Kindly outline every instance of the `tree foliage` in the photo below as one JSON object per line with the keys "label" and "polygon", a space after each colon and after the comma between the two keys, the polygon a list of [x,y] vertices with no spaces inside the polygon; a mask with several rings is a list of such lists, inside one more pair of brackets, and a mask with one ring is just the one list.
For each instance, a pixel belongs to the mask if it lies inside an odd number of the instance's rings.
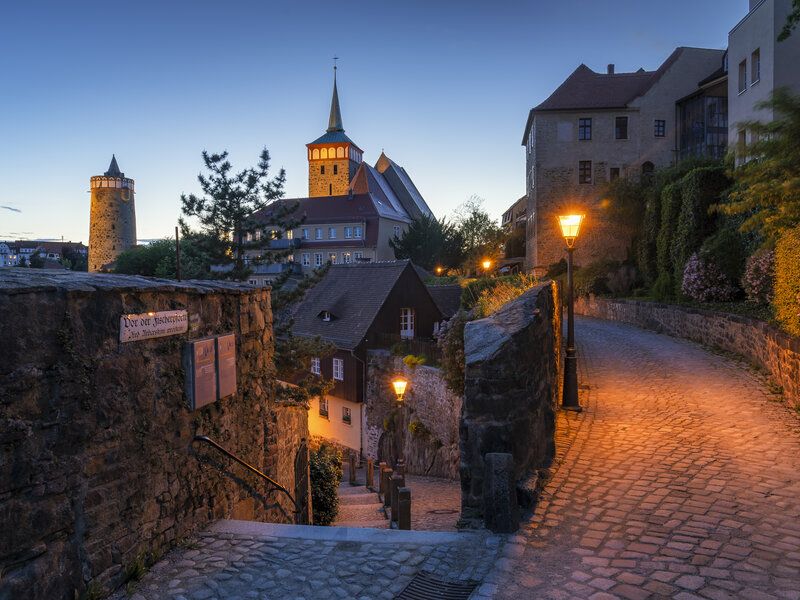
{"label": "tree foliage", "polygon": [[[203,161],[208,174],[201,173],[198,178],[203,195],[183,194],[181,198],[183,215],[198,219],[202,236],[198,238],[202,251],[208,254],[216,265],[230,265],[234,268],[228,275],[233,279],[244,280],[250,271],[245,260],[247,250],[260,250],[264,245],[264,241],[256,240],[256,233],[272,229],[275,237],[280,237],[287,230],[297,226],[302,222],[291,217],[297,206],[276,202],[282,197],[285,180],[285,172],[282,168],[276,177],[268,178],[270,156],[265,148],[261,153],[256,167],[234,173],[226,151],[219,154],[202,153]],[[274,261],[288,253],[289,249],[278,252],[274,251],[253,257],[253,263]],[[267,223],[254,217],[254,213],[268,208],[272,204]],[[184,231],[188,230],[187,224],[182,220]]]}
{"label": "tree foliage", "polygon": [[461,269],[470,272],[477,272],[479,263],[486,258],[493,260],[499,257],[505,238],[504,230],[494,221],[482,207],[484,200],[474,195],[456,209],[455,225],[462,238],[462,249],[464,257]]}
{"label": "tree foliage", "polygon": [[[170,238],[164,238],[142,246],[137,246],[122,252],[117,256],[114,273],[148,276],[170,279],[177,279],[177,253],[175,240]],[[203,251],[202,235],[186,231],[180,242],[181,248],[181,270],[182,279],[209,279],[213,277],[210,268],[212,260],[210,255]]]}
{"label": "tree foliage", "polygon": [[30,258],[30,268],[43,268],[46,262],[46,258],[41,253],[37,251]]}
{"label": "tree foliage", "polygon": [[776,89],[770,99],[757,105],[761,108],[768,108],[774,111],[775,119],[767,123],[751,121],[739,125],[750,131],[753,142],[736,150],[737,159],[742,159],[753,158],[730,172],[736,184],[727,202],[715,205],[714,209],[727,215],[745,215],[742,231],[759,231],[767,240],[775,240],[784,232],[800,223],[800,120],[800,96],[793,96],[785,89]]}
{"label": "tree foliage", "polygon": [[792,35],[793,30],[800,24],[800,0],[792,0],[792,9],[787,16],[787,19],[777,38],[779,42],[785,40]]}
{"label": "tree foliage", "polygon": [[411,223],[408,229],[399,237],[395,237],[390,240],[390,245],[393,249],[397,259],[409,259],[415,264],[431,271],[440,266],[446,269],[455,269],[459,267],[463,259],[463,241],[460,233],[453,224],[449,223],[444,219],[439,220],[432,216],[423,215]]}

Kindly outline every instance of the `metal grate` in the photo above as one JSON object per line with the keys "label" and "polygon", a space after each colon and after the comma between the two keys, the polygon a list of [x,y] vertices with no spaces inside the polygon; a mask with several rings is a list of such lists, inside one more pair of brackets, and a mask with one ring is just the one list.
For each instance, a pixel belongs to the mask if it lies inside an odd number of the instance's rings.
{"label": "metal grate", "polygon": [[473,591],[477,587],[477,583],[469,582],[456,582],[446,581],[433,577],[430,573],[420,572],[415,576],[404,590],[394,600],[467,600]]}

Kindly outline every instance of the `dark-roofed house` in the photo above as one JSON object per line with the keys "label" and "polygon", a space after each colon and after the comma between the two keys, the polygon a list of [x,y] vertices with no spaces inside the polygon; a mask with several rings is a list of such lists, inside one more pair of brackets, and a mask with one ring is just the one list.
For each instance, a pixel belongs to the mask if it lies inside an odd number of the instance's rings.
{"label": "dark-roofed house", "polygon": [[335,382],[335,387],[325,399],[313,401],[309,414],[309,431],[314,436],[319,436],[360,452],[364,446],[362,432],[366,358],[367,349],[380,347],[393,338],[432,338],[435,323],[442,319],[442,314],[409,260],[334,265],[320,282],[310,289],[294,313],[293,335],[304,337],[320,337],[335,344],[338,349],[333,356],[312,361],[312,370]]}
{"label": "dark-roofed house", "polygon": [[[334,264],[394,260],[394,252],[388,243],[392,237],[401,235],[413,220],[423,215],[433,216],[431,210],[405,170],[382,153],[374,167],[362,161],[363,151],[344,133],[336,81],[334,87],[328,128],[323,135],[307,145],[309,170],[309,198],[281,199],[281,203],[300,203],[296,214],[305,217],[304,225],[287,234],[288,240],[273,240],[273,244],[290,244],[295,250],[288,261],[294,264],[271,265],[270,269],[254,275],[258,284],[266,283],[282,269],[295,269],[306,273],[329,262]],[[271,208],[253,215],[266,221]]]}
{"label": "dark-roofed house", "polygon": [[630,234],[617,227],[609,217],[601,195],[602,183],[620,177],[646,174],[675,161],[677,153],[676,101],[696,91],[700,82],[719,69],[724,53],[720,50],[681,47],[675,50],[657,70],[616,73],[612,64],[604,74],[596,72],[582,64],[545,100],[530,111],[521,144],[526,148],[527,223],[526,228],[526,270],[540,274],[566,254],[557,219],[557,215],[577,211],[586,214],[586,220],[575,248],[575,261],[581,266],[600,258],[625,259],[630,248]]}

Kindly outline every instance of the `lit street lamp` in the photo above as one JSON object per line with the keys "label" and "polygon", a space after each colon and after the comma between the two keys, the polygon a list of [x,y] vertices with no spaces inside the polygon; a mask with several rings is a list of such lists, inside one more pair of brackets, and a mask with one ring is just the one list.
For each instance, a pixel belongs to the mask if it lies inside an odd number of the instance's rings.
{"label": "lit street lamp", "polygon": [[482,261],[482,266],[484,270],[485,276],[488,277],[489,270],[491,266],[492,262],[488,259],[486,259]]}
{"label": "lit street lamp", "polygon": [[573,268],[572,268],[574,244],[579,232],[580,227],[585,215],[574,215],[559,216],[560,226],[567,245],[568,255],[567,288],[567,312],[568,316],[567,331],[567,344],[564,373],[564,382],[561,408],[578,412],[582,410],[578,400],[577,367],[577,359],[575,347],[574,330],[573,283]]}
{"label": "lit street lamp", "polygon": [[404,432],[403,427],[403,411],[402,411],[404,395],[408,382],[402,378],[398,378],[391,382],[395,393],[398,404],[398,424],[397,428],[398,432],[396,439],[399,439],[398,448],[397,466],[398,470],[404,470],[402,452]]}

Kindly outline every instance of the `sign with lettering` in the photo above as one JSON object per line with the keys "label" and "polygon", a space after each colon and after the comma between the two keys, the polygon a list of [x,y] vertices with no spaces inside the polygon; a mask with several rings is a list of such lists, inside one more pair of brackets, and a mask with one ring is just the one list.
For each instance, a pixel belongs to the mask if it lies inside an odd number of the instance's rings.
{"label": "sign with lettering", "polygon": [[197,340],[188,343],[190,349],[191,369],[189,373],[190,379],[190,398],[192,411],[217,400],[216,357],[216,346],[214,337]]}
{"label": "sign with lettering", "polygon": [[120,342],[128,342],[161,337],[184,333],[188,330],[188,318],[186,310],[176,310],[172,311],[150,312],[146,313],[122,315],[120,319]]}
{"label": "sign with lettering", "polygon": [[220,399],[236,393],[236,367],[235,338],[235,334],[227,334],[216,337],[218,395]]}

